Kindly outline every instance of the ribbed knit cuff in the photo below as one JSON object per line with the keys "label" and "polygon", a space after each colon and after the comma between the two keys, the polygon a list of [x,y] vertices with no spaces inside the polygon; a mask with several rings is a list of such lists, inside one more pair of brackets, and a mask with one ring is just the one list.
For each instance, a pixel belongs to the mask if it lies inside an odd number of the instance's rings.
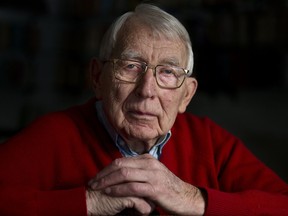
{"label": "ribbed knit cuff", "polygon": [[239,215],[243,216],[248,215],[246,216],[251,215],[245,203],[242,198],[240,194],[227,193],[212,189],[206,188],[202,188],[202,190],[206,192],[207,198],[206,202],[207,200],[206,206],[205,215],[214,216],[224,216]]}
{"label": "ribbed knit cuff", "polygon": [[37,197],[37,206],[38,210],[37,215],[46,216],[51,216],[51,215],[55,216],[59,215],[63,216],[67,215],[71,216],[75,215],[79,216],[80,215],[87,215],[86,204],[86,202],[85,187],[80,187],[80,188],[65,190],[61,190],[42,192],[38,192]]}

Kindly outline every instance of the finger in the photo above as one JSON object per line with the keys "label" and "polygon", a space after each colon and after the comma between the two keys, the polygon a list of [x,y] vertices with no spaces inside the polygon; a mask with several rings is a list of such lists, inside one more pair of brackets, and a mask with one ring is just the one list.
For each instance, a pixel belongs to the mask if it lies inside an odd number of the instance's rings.
{"label": "finger", "polygon": [[155,209],[155,205],[151,202],[149,202],[141,198],[133,197],[127,199],[129,199],[129,202],[126,208],[133,208],[137,211],[142,215],[148,215]]}
{"label": "finger", "polygon": [[97,174],[97,178],[100,178],[120,168],[125,167],[137,168],[141,168],[145,167],[145,161],[142,160],[148,159],[147,157],[140,155],[141,156],[129,157],[124,157],[115,159],[111,164],[106,167]]}
{"label": "finger", "polygon": [[96,176],[88,182],[88,185],[93,188],[95,188],[91,186],[97,184],[97,181],[105,176],[110,174],[111,173],[116,171],[123,166],[122,164],[124,160],[128,159],[126,158],[119,158],[115,160],[110,164],[99,172],[98,172]]}
{"label": "finger", "polygon": [[154,210],[155,206],[154,204],[142,198],[132,197],[114,197],[108,196],[105,194],[99,191],[88,191],[86,192],[87,200],[87,211],[93,215],[114,215],[124,210],[125,209],[134,209],[143,215],[148,214],[152,211]]}
{"label": "finger", "polygon": [[137,168],[142,169],[146,169],[147,167],[151,168],[153,163],[161,163],[152,156],[148,154],[143,154],[145,155],[142,155],[134,157],[123,158],[119,158],[113,161],[113,162],[98,173],[97,173],[96,177],[89,182],[90,187],[92,183],[115,171],[124,167]]}
{"label": "finger", "polygon": [[111,186],[104,189],[104,193],[110,196],[117,197],[133,197],[146,198],[146,199],[154,201],[157,200],[157,192],[154,187],[150,184],[149,183],[135,182],[129,182],[131,183],[126,183],[124,184]]}
{"label": "finger", "polygon": [[154,172],[150,170],[145,170],[141,169],[131,168],[123,167],[125,168],[120,168],[120,169],[105,176],[97,181],[96,181],[91,184],[91,188],[94,190],[97,190],[105,188],[111,186],[125,183],[130,182],[148,182],[153,179],[154,173]]}

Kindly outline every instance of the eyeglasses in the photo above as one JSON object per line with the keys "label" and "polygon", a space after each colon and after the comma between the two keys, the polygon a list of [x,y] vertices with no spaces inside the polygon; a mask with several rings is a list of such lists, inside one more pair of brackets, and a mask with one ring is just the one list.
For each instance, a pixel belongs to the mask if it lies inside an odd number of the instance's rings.
{"label": "eyeglasses", "polygon": [[113,63],[113,67],[115,78],[122,81],[129,83],[135,83],[144,75],[148,68],[154,69],[153,72],[157,83],[159,87],[169,89],[175,89],[181,87],[186,77],[190,76],[189,70],[174,66],[166,65],[158,65],[153,68],[149,67],[147,63],[133,60],[113,59],[107,61]]}

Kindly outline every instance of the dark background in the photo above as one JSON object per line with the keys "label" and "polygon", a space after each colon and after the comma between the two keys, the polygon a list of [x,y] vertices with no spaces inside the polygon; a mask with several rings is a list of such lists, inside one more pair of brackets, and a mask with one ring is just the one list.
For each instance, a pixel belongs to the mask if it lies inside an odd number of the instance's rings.
{"label": "dark background", "polygon": [[[263,161],[280,175],[284,180],[288,181],[288,129],[287,125],[288,113],[288,0],[232,0],[163,0],[161,1],[145,1],[156,4],[174,15],[183,22],[191,35],[195,57],[195,65],[194,74],[199,82],[199,89],[197,94],[187,110],[202,116],[208,116],[225,128],[243,140],[247,146]],[[40,0],[36,1],[28,0],[0,0],[0,140],[4,140],[16,133],[39,115],[83,102],[93,95],[87,80],[87,70],[89,66],[89,61],[93,56],[97,56],[99,43],[101,36],[113,19],[122,13],[134,8],[137,3],[142,2],[135,0]]]}

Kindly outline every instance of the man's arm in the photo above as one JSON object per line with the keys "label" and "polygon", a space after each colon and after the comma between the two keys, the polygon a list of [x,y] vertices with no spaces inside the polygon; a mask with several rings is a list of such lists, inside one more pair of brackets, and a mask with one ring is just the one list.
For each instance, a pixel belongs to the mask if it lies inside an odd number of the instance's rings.
{"label": "man's arm", "polygon": [[[208,188],[202,188],[201,190],[194,186],[184,182],[178,178],[156,159],[149,155],[143,155],[138,157],[118,159],[99,173],[90,183],[92,189],[96,191],[101,191],[111,197],[121,197],[130,196],[142,198],[143,197],[164,209],[168,214],[191,215],[236,215],[288,215],[288,198],[287,194],[279,192],[267,192],[255,189],[254,190],[247,188],[239,192],[235,192],[231,191],[227,192]],[[241,188],[241,182],[239,182],[239,188]]]}
{"label": "man's arm", "polygon": [[242,192],[238,192],[230,193],[208,188],[206,188],[207,198],[207,202],[208,203],[206,210],[205,215],[213,215],[217,216],[230,215],[265,215],[269,216],[282,215],[288,215],[288,195],[277,193],[266,192],[258,190],[247,190]]}
{"label": "man's arm", "polygon": [[66,143],[63,141],[56,142],[57,138],[56,130],[60,134],[64,134],[61,128],[62,122],[66,127],[66,132],[71,133],[69,125],[64,123],[68,121],[56,115],[51,116],[40,118],[19,133],[0,145],[0,215],[86,215],[85,190],[84,186],[71,183],[70,188],[67,183],[66,187],[60,186],[63,176],[60,167],[64,167],[62,162],[67,160],[67,156],[63,155],[57,147],[63,145],[67,153]]}
{"label": "man's arm", "polygon": [[1,183],[0,190],[0,215],[37,215],[41,216],[62,215],[87,215],[86,211],[85,194],[85,188],[81,187],[73,189],[65,190],[60,190],[42,191],[31,188],[25,188],[17,186],[8,186]]}
{"label": "man's arm", "polygon": [[133,208],[142,214],[147,214],[154,209],[153,204],[146,201],[141,198],[132,197],[118,198],[113,198],[101,193],[87,190],[86,186],[87,182],[87,173],[91,172],[94,173],[96,168],[94,162],[88,159],[92,156],[88,153],[83,155],[83,151],[86,151],[86,145],[82,144],[74,125],[65,115],[53,114],[41,118],[37,120],[18,134],[0,145],[0,215],[37,215],[41,216],[60,215],[87,215],[87,213],[95,215],[107,215],[116,214],[126,208]]}
{"label": "man's arm", "polygon": [[83,215],[87,215],[85,191],[85,184],[81,185],[81,179],[77,172],[72,170],[80,169],[73,163],[69,163],[75,159],[66,154],[70,151],[67,147],[72,139],[77,140],[74,136],[75,132],[70,120],[65,116],[57,114],[53,114],[39,118],[19,133],[0,145],[0,215]]}

